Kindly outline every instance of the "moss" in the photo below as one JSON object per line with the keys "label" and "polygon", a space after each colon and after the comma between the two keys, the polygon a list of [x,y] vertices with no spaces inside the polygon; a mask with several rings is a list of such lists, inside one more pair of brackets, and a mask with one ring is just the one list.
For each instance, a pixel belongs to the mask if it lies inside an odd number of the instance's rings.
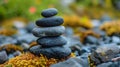
{"label": "moss", "polygon": [[64,24],[62,25],[66,26],[77,27],[82,27],[90,29],[94,27],[93,26],[92,23],[91,23],[89,18],[85,17],[80,17],[76,15],[65,15],[63,16],[64,20]]}
{"label": "moss", "polygon": [[93,31],[92,30],[80,31],[77,30],[77,32],[75,32],[75,35],[78,35],[80,38],[80,40],[83,44],[84,42],[86,37],[90,35],[96,37],[96,38],[100,38],[100,34],[96,33]]}
{"label": "moss", "polygon": [[[12,67],[48,67],[52,64],[59,63],[57,62],[63,61],[66,59],[62,59],[60,60],[52,58],[48,59],[44,56],[42,54],[40,57],[35,55],[31,53],[26,53],[24,54],[23,54],[19,56],[12,58],[8,61],[5,63],[1,65],[0,66],[1,67],[8,66],[12,65]],[[74,54],[71,54],[70,57],[74,57]]]}
{"label": "moss", "polygon": [[118,19],[117,21],[113,21],[104,23],[100,28],[100,29],[105,31],[107,34],[107,35],[120,34],[120,27],[119,29],[120,23]]}
{"label": "moss", "polygon": [[36,41],[34,41],[30,43],[30,47],[32,47],[38,45]]}
{"label": "moss", "polygon": [[23,52],[23,51],[22,47],[14,45],[15,44],[8,44],[6,45],[0,46],[0,50],[1,50],[5,49],[7,52],[8,53],[12,51],[18,51],[16,50]]}
{"label": "moss", "polygon": [[13,35],[17,33],[17,30],[13,29],[9,29],[11,28],[7,29],[1,29],[0,31],[0,35],[10,36]]}

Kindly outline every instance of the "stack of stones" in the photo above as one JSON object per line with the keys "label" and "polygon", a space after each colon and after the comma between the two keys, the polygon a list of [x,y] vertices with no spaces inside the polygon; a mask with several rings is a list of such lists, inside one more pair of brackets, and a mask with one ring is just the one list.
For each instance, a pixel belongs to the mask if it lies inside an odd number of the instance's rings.
{"label": "stack of stones", "polygon": [[58,10],[54,8],[48,8],[50,9],[43,10],[41,14],[44,18],[41,19],[36,21],[36,23],[37,27],[33,29],[32,33],[33,33],[34,36],[39,37],[37,41],[37,43],[40,45],[36,46],[30,48],[30,52],[31,52],[36,55],[40,55],[41,54],[47,57],[48,58],[54,58],[58,59],[67,58],[71,53],[71,49],[63,46],[67,43],[67,41],[64,36],[61,35],[65,32],[65,28],[66,27],[62,26],[59,25],[63,24],[64,21],[62,20],[64,19],[58,16],[54,16],[58,13]]}

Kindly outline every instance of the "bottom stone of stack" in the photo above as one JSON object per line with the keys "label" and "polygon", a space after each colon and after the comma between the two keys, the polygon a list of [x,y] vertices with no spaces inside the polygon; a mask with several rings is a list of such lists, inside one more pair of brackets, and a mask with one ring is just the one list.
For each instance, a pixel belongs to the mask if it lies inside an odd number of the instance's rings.
{"label": "bottom stone of stack", "polygon": [[30,52],[36,55],[40,56],[40,54],[41,54],[47,57],[48,58],[53,58],[58,59],[67,58],[71,53],[71,49],[70,48],[62,47],[54,47],[46,48],[42,48],[38,45],[39,46],[34,46],[30,48]]}

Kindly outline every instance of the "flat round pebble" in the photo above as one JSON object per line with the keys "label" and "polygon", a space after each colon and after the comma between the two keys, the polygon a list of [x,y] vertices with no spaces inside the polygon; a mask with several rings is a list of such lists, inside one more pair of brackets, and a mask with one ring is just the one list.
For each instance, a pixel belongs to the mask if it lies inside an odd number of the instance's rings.
{"label": "flat round pebble", "polygon": [[65,27],[63,26],[56,26],[54,27],[37,27],[32,30],[33,35],[37,37],[46,36],[57,36],[62,35],[65,31]]}
{"label": "flat round pebble", "polygon": [[44,10],[43,10],[41,14],[43,17],[48,17],[55,16],[58,12],[58,10],[54,8],[49,8]]}
{"label": "flat round pebble", "polygon": [[58,26],[62,24],[63,24],[64,21],[63,18],[62,18],[58,16],[54,16],[56,17],[43,18],[39,20],[36,21],[36,25],[38,26],[45,27]]}
{"label": "flat round pebble", "polygon": [[8,60],[8,57],[6,51],[1,51],[0,54],[0,64],[1,64]]}
{"label": "flat round pebble", "polygon": [[61,46],[66,44],[67,42],[67,40],[62,36],[51,37],[45,36],[47,37],[42,37],[37,40],[37,43],[43,47],[48,47]]}
{"label": "flat round pebble", "polygon": [[39,56],[40,54],[44,55],[48,58],[54,58],[58,59],[65,58],[69,56],[71,52],[71,49],[70,48],[60,47],[56,47],[46,48],[42,48],[34,46],[35,47],[32,47],[30,48],[30,52],[34,54]]}
{"label": "flat round pebble", "polygon": [[20,55],[23,54],[19,51],[14,52],[13,54],[15,57]]}
{"label": "flat round pebble", "polygon": [[51,65],[50,67],[89,67],[84,65],[84,61],[82,59],[78,58],[69,58],[68,60],[61,62],[60,62],[56,64]]}

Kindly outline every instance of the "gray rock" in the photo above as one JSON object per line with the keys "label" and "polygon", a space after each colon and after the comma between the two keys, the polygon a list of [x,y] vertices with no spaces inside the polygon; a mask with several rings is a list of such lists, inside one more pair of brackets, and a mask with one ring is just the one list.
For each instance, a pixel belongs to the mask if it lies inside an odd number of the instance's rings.
{"label": "gray rock", "polygon": [[110,50],[114,52],[115,53],[119,53],[120,51],[119,47],[116,45],[103,45],[101,46],[100,46],[95,50],[99,53],[104,52],[108,52]]}
{"label": "gray rock", "polygon": [[34,54],[39,56],[40,54],[44,55],[48,58],[54,58],[59,59],[64,58],[69,56],[71,52],[71,49],[70,48],[58,47],[44,48],[39,47],[41,46],[35,46],[30,48],[30,52]]}
{"label": "gray rock", "polygon": [[74,33],[72,28],[70,27],[66,27],[65,32],[65,36],[71,37],[71,35],[72,37]]}
{"label": "gray rock", "polygon": [[31,33],[31,32],[34,27],[36,27],[35,23],[34,22],[30,22],[26,27],[27,31]]}
{"label": "gray rock", "polygon": [[91,21],[94,27],[98,27],[102,24],[101,23],[99,20],[95,19]]}
{"label": "gray rock", "polygon": [[108,67],[113,63],[111,62],[107,63],[103,63],[98,65],[97,67]]}
{"label": "gray rock", "polygon": [[21,46],[23,49],[27,49],[31,46],[29,44],[25,43],[21,43],[20,47]]}
{"label": "gray rock", "polygon": [[18,56],[22,53],[19,51],[17,51],[13,53],[14,56]]}
{"label": "gray rock", "polygon": [[12,44],[16,44],[17,42],[18,41],[14,38],[7,36],[2,36],[1,34],[0,39],[0,45]]}
{"label": "gray rock", "polygon": [[110,16],[106,13],[107,14],[103,14],[102,18],[101,16],[101,20],[103,23],[106,22],[111,21],[112,20]]}
{"label": "gray rock", "polygon": [[80,47],[82,44],[80,41],[79,37],[71,36],[70,37],[68,36],[66,37],[67,43],[67,44],[63,46],[67,47],[71,47],[69,48],[76,46],[76,45]]}
{"label": "gray rock", "polygon": [[93,28],[93,31],[103,37],[107,34],[106,33],[98,28]]}
{"label": "gray rock", "polygon": [[120,51],[118,46],[116,45],[101,45],[103,46],[99,46],[96,50],[96,51],[91,53],[91,57],[94,62],[96,62],[96,64],[98,64],[111,61],[111,59],[117,56],[117,53],[118,55]]}
{"label": "gray rock", "polygon": [[8,57],[10,59],[14,57],[14,55],[13,54],[9,54]]}
{"label": "gray rock", "polygon": [[65,31],[65,27],[63,26],[56,26],[54,27],[37,27],[32,30],[33,35],[37,37],[48,36],[57,36],[62,35]]}
{"label": "gray rock", "polygon": [[92,36],[87,36],[85,39],[85,43],[94,44],[98,43],[98,39]]}
{"label": "gray rock", "polygon": [[54,8],[48,8],[50,9],[46,9],[42,11],[41,15],[44,17],[48,17],[55,16],[58,12],[58,10]]}
{"label": "gray rock", "polygon": [[116,36],[113,36],[112,38],[112,42],[116,43],[120,43],[120,38]]}
{"label": "gray rock", "polygon": [[1,64],[8,60],[8,57],[6,51],[1,51],[0,54],[0,64]]}
{"label": "gray rock", "polygon": [[61,62],[60,62],[56,64],[51,65],[50,67],[87,67],[83,61],[82,59],[78,58],[71,58],[65,61]]}
{"label": "gray rock", "polygon": [[27,44],[31,43],[31,42],[36,40],[37,38],[31,34],[27,34],[23,35],[17,35],[16,39],[20,44],[23,43],[29,43]]}
{"label": "gray rock", "polygon": [[105,36],[103,37],[102,38],[102,42],[103,40],[105,44],[108,44],[112,42],[112,41],[111,37]]}
{"label": "gray rock", "polygon": [[43,18],[39,20],[36,21],[36,25],[38,26],[45,27],[58,26],[62,24],[63,24],[64,21],[63,18],[62,18],[58,16],[54,16],[56,17]]}
{"label": "gray rock", "polygon": [[37,43],[43,47],[48,47],[61,46],[66,44],[67,43],[67,39],[66,41],[65,37],[62,36],[50,37],[45,36],[47,37],[42,37],[37,40]]}

